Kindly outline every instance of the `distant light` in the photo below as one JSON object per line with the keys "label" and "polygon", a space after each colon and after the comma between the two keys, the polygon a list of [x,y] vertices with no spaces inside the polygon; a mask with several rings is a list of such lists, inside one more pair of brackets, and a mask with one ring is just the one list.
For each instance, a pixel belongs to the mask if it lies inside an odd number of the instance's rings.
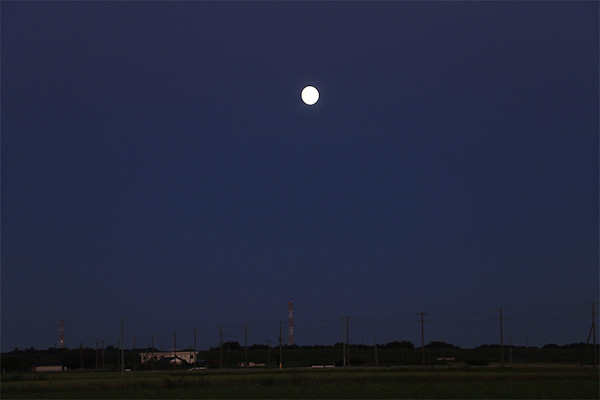
{"label": "distant light", "polygon": [[308,105],[313,105],[318,101],[319,97],[319,93],[317,89],[313,86],[308,86],[303,89],[301,93],[301,97],[304,103]]}

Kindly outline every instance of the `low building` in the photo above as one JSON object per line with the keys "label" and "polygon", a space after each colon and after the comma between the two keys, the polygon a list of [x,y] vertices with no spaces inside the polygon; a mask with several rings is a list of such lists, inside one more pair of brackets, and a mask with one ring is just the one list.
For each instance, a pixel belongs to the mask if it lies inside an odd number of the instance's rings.
{"label": "low building", "polygon": [[153,361],[167,361],[171,363],[175,363],[180,364],[184,363],[192,364],[197,361],[198,353],[193,351],[169,351],[167,352],[148,352],[140,353],[141,362],[144,363]]}
{"label": "low building", "polygon": [[[248,365],[249,368],[265,367],[267,365],[264,363],[249,362]],[[238,367],[243,368],[245,364],[244,362],[239,362],[238,365]]]}
{"label": "low building", "polygon": [[50,361],[48,362],[38,362],[33,364],[32,367],[32,371],[35,372],[57,372],[66,371],[66,367],[60,362],[56,362]]}

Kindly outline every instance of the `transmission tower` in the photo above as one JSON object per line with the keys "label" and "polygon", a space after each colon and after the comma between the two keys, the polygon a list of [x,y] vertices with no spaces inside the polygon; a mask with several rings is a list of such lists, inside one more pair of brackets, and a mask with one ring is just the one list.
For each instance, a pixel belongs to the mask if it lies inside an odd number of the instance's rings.
{"label": "transmission tower", "polygon": [[295,344],[294,336],[293,319],[293,303],[291,300],[289,303],[288,311],[289,309],[288,319],[289,317],[288,332],[288,345],[292,345]]}
{"label": "transmission tower", "polygon": [[60,341],[59,348],[63,349],[65,348],[64,337],[64,327],[65,327],[64,323],[64,319],[60,319],[59,328],[59,335]]}

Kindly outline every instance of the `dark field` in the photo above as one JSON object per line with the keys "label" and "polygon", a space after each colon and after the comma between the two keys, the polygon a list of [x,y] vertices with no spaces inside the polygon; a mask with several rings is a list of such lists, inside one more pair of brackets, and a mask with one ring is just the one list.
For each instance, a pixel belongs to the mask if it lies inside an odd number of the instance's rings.
{"label": "dark field", "polygon": [[2,375],[1,399],[26,398],[30,399],[71,398],[87,399],[182,398],[416,398],[438,399],[461,398],[528,399],[598,399],[600,395],[598,370],[593,368],[482,368],[441,368],[437,369],[399,368],[327,369],[320,370],[300,369],[238,371],[148,372],[129,372],[124,375],[112,372],[79,372],[38,374],[32,373],[13,373]]}

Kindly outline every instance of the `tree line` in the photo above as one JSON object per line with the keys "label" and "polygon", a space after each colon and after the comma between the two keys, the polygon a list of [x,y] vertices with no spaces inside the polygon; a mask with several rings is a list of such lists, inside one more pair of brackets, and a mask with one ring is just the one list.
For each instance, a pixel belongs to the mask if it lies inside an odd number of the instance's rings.
{"label": "tree line", "polygon": [[[394,341],[383,344],[350,344],[350,366],[361,366],[421,365],[423,352],[428,365],[453,363],[465,365],[487,365],[501,362],[501,353],[507,365],[513,362],[518,363],[541,362],[545,363],[564,362],[591,364],[593,360],[593,350],[590,345],[582,342],[563,345],[547,344],[540,348],[533,346],[509,346],[505,344],[502,350],[500,344],[486,344],[470,349],[464,349],[452,344],[441,341],[432,341],[427,343],[423,350],[409,341]],[[254,344],[246,348],[237,341],[227,341],[222,344],[222,348],[218,345],[199,352],[198,366],[210,368],[235,368],[247,361],[264,364],[268,368],[278,368],[280,360],[284,367],[304,367],[314,365],[344,365],[343,352],[344,344],[299,346],[300,345],[282,345],[283,359],[279,359],[279,346],[269,346],[262,344]],[[60,362],[69,370],[120,370],[121,351],[118,347],[109,346],[103,349],[84,347],[65,349],[50,348],[43,350],[33,348],[17,349],[1,354],[0,364],[3,372],[31,370],[33,364],[41,362]],[[156,348],[129,348],[124,350],[125,368],[136,370],[161,369],[190,369],[193,365],[184,364],[176,367],[166,362],[141,363],[140,352],[161,352]],[[177,351],[193,351],[193,349],[185,348]]]}

